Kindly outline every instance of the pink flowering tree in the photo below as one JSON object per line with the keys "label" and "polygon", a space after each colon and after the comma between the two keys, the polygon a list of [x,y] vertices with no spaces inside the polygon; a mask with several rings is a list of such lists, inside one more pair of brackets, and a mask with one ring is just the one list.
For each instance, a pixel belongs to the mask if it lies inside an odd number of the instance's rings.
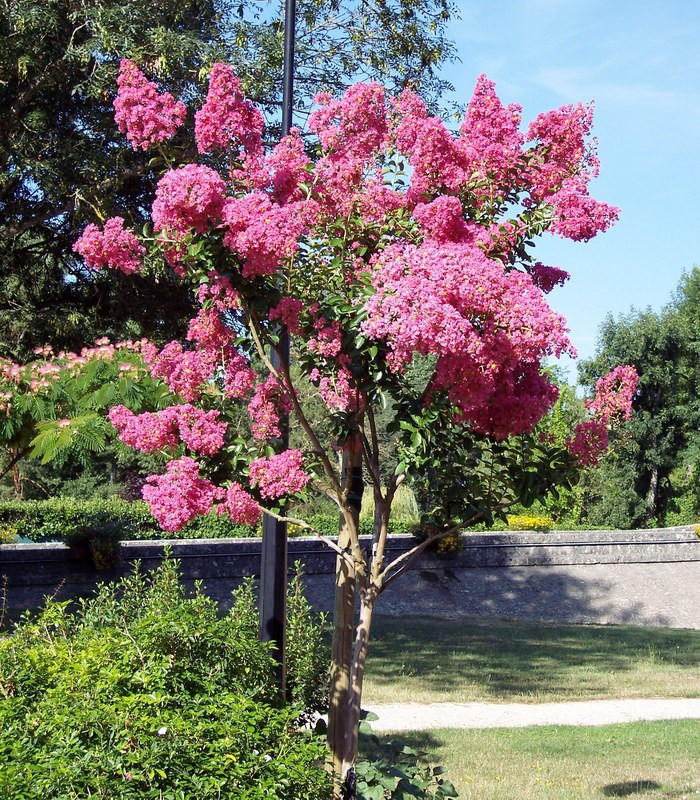
{"label": "pink flowering tree", "polygon": [[[201,307],[185,338],[146,356],[151,376],[163,380],[177,401],[158,412],[136,415],[117,404],[109,416],[124,442],[144,451],[178,449],[164,473],[150,478],[143,493],[164,529],[175,530],[213,508],[237,522],[254,522],[263,512],[316,532],[294,513],[295,502],[313,487],[336,503],[341,520],[338,539],[320,537],[338,554],[329,727],[329,743],[339,796],[352,784],[365,662],[373,614],[379,597],[427,546],[479,519],[492,519],[514,502],[531,503],[559,483],[573,480],[578,455],[591,464],[609,426],[628,414],[636,376],[626,369],[609,378],[591,405],[591,425],[572,434],[568,449],[551,445],[530,434],[558,397],[542,368],[546,359],[573,352],[564,319],[549,307],[546,294],[569,277],[563,270],[539,263],[530,254],[536,237],[548,233],[584,242],[614,223],[619,210],[590,197],[589,185],[599,169],[591,139],[592,107],[574,104],[541,115],[523,131],[519,106],[502,104],[488,78],[480,76],[460,129],[452,133],[411,90],[389,98],[380,84],[356,84],[338,99],[321,93],[307,126],[317,143],[312,151],[297,129],[272,149],[264,147],[262,115],[243,95],[231,69],[219,63],[212,68],[206,101],[193,117],[198,162],[175,165],[159,178],[150,217],[152,235],[140,240],[119,217],[88,229],[74,247],[89,267],[135,272],[146,249],[149,259],[161,258],[191,287]],[[175,99],[154,93],[132,64],[124,62],[116,107],[118,124],[136,147],[164,148],[184,115]],[[393,561],[385,552],[393,498],[402,482],[413,483],[422,501],[427,538]],[[378,417],[389,414],[399,464],[388,478],[383,471]],[[363,480],[374,493],[374,530],[369,540],[359,539],[358,514]],[[286,330],[292,339],[295,368],[275,367],[270,355]],[[319,427],[305,405],[311,391],[323,405],[326,420]],[[298,445],[283,451],[279,434],[286,414]]]}

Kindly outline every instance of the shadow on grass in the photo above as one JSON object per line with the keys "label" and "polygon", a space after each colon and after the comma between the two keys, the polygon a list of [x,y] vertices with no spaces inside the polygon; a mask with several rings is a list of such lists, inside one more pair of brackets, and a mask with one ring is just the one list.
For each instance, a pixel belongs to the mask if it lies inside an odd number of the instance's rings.
{"label": "shadow on grass", "polygon": [[637,780],[620,783],[610,784],[602,787],[602,794],[606,797],[629,797],[630,795],[655,791],[661,788],[659,784],[653,781],[647,780]]}
{"label": "shadow on grass", "polygon": [[601,788],[602,794],[606,797],[620,798],[637,796],[653,792],[654,796],[665,798],[667,800],[675,798],[682,800],[689,797],[693,790],[686,789],[668,790],[664,790],[661,785],[652,780],[639,780],[607,785]]}
{"label": "shadow on grass", "polygon": [[572,671],[577,674],[576,683],[588,692],[605,691],[609,674],[629,671],[637,667],[641,661],[666,667],[693,668],[700,664],[700,632],[680,629],[563,625],[536,622],[474,619],[445,620],[421,617],[376,617],[370,649],[368,670],[376,683],[388,685],[407,678],[417,679],[426,689],[447,695],[471,682],[497,697],[570,691]]}

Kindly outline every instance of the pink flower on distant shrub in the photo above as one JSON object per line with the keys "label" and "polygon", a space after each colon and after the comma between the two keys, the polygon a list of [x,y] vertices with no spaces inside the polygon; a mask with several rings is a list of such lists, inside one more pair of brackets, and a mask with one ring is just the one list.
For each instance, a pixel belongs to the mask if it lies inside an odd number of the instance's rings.
{"label": "pink flower on distant shrub", "polygon": [[586,404],[595,417],[606,423],[631,419],[632,405],[637,389],[639,377],[634,367],[625,365],[617,367],[596,382],[594,398]]}
{"label": "pink flower on distant shrub", "polygon": [[156,85],[148,81],[135,64],[127,59],[122,59],[118,79],[118,94],[114,101],[115,119],[120,131],[127,136],[134,150],[141,149],[145,151],[152,145],[171,138],[179,126],[183,125],[186,115],[186,109],[183,103],[175,100],[170,93],[159,93]]}
{"label": "pink flower on distant shrub", "polygon": [[125,220],[121,217],[114,217],[107,220],[102,231],[94,224],[88,224],[82,235],[73,246],[73,250],[83,258],[87,266],[93,269],[111,268],[119,270],[126,274],[136,273],[140,270],[143,257],[146,251],[144,247],[132,232],[124,228]]}
{"label": "pink flower on distant shrub", "polygon": [[599,461],[609,446],[608,427],[604,421],[595,418],[586,421],[577,426],[573,435],[566,440],[566,447],[578,460],[584,466],[595,466]]}
{"label": "pink flower on distant shrub", "polygon": [[296,494],[302,491],[310,480],[310,475],[303,470],[303,454],[298,450],[288,450],[267,458],[261,458],[250,462],[250,477],[251,485],[257,486],[261,496],[266,499],[275,499],[288,495]]}
{"label": "pink flower on distant shrub", "polygon": [[172,532],[178,531],[197,516],[205,514],[211,510],[215,500],[221,499],[224,494],[223,490],[215,486],[208,480],[199,476],[199,464],[189,457],[183,457],[168,464],[164,475],[150,476],[142,490],[143,499],[149,504],[151,512],[163,529]]}

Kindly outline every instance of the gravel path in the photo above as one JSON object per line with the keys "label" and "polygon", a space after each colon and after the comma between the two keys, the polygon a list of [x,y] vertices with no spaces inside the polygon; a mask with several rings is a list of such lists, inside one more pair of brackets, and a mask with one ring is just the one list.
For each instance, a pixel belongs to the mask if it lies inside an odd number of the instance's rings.
{"label": "gravel path", "polygon": [[700,719],[700,699],[630,699],[531,704],[506,703],[502,704],[477,703],[387,704],[373,704],[367,709],[378,715],[379,719],[370,723],[374,731],[422,730],[438,728],[477,728],[522,727],[540,725],[564,725],[595,726],[646,720]]}

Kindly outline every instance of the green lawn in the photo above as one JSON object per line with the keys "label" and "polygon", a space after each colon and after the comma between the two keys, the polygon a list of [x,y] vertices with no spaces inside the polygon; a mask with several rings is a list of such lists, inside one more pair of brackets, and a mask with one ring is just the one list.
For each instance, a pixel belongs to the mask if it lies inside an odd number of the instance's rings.
{"label": "green lawn", "polygon": [[401,734],[401,740],[417,749],[429,752],[429,762],[447,767],[447,777],[453,782],[463,800],[603,800],[607,798],[697,800],[700,796],[700,721],[674,721],[629,724],[590,728],[560,727],[478,730],[440,730]]}
{"label": "green lawn", "polygon": [[444,620],[413,617],[398,618],[378,617],[373,626],[362,701],[366,704],[409,701],[416,702],[536,702],[634,697],[700,697],[700,631],[620,626],[551,625],[542,623],[481,620]]}

